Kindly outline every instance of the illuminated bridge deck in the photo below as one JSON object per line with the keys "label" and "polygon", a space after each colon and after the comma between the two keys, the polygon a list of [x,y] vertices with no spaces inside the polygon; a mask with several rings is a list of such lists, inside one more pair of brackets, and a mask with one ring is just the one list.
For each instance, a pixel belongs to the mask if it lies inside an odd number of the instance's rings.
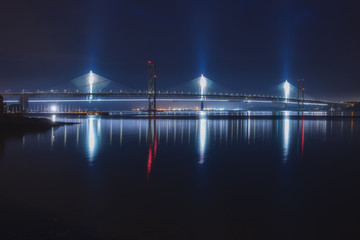
{"label": "illuminated bridge deck", "polygon": [[[10,99],[5,99],[5,102],[18,102],[18,100],[14,100],[13,97],[24,97],[30,100],[28,102],[69,102],[94,101],[119,102],[124,101],[129,102],[144,101],[148,101],[149,93],[145,91],[129,92],[96,92],[92,93],[84,92],[70,92],[66,91],[62,92],[56,91],[40,91],[36,92],[3,92],[0,94]],[[280,103],[297,104],[303,102],[307,105],[317,105],[321,106],[332,105],[341,105],[347,103],[314,99],[308,99],[288,98],[276,96],[255,95],[239,94],[217,93],[210,93],[202,95],[198,93],[192,93],[162,92],[160,91],[156,93],[156,100],[159,101],[188,102],[202,101],[207,102],[233,102],[256,103]],[[154,93],[149,95],[154,96]]]}

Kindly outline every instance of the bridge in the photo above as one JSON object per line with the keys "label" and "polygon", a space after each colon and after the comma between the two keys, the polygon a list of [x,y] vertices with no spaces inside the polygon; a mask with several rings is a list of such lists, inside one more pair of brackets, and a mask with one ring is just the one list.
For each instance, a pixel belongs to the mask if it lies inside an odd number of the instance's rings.
{"label": "bridge", "polygon": [[88,91],[71,90],[55,91],[57,90],[45,91],[22,91],[18,92],[6,91],[0,93],[3,97],[17,97],[18,100],[7,99],[4,101],[10,103],[12,102],[20,104],[20,109],[23,113],[28,111],[29,102],[41,103],[42,102],[79,102],[84,101],[88,102],[109,101],[109,102],[124,101],[132,102],[139,101],[148,101],[148,111],[156,111],[156,104],[158,101],[179,102],[200,102],[200,110],[204,110],[204,104],[208,102],[231,102],[254,103],[283,103],[287,105],[297,105],[297,109],[300,111],[304,110],[304,105],[320,106],[325,107],[341,106],[347,103],[308,98],[305,97],[304,80],[298,80],[297,97],[290,97],[290,85],[287,81],[283,84],[284,96],[263,95],[214,92],[210,92],[206,91],[206,84],[207,80],[202,74],[198,82],[199,92],[181,91],[161,91],[157,90],[157,78],[155,70],[155,63],[149,61],[148,66],[148,90],[144,91],[139,90],[137,91],[121,90],[115,91],[111,90],[103,91],[94,91],[95,79],[95,74],[90,71],[87,77],[88,81],[87,87]]}

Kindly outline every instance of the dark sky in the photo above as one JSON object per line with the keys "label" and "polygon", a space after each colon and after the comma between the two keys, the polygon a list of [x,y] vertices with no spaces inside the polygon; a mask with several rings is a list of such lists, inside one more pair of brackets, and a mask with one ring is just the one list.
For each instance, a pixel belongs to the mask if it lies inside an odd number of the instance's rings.
{"label": "dark sky", "polygon": [[279,1],[274,0],[220,1],[163,1],[59,0],[30,1],[2,0],[0,4],[0,89],[10,88],[47,89],[58,86],[92,70],[96,73],[123,84],[138,89],[146,89],[146,62],[150,59],[157,62],[160,89],[168,89],[197,77],[203,73],[209,78],[228,88],[236,89],[240,92],[257,93],[267,90],[287,79],[294,84],[299,77],[305,78],[307,91],[311,96],[337,99],[360,98],[360,14],[356,1],[293,1],[289,0]]}

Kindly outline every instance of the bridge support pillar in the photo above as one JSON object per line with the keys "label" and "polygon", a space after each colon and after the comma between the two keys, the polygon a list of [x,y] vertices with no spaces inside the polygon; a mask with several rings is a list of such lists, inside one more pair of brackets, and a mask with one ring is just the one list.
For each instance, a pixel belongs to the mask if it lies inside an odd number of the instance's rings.
{"label": "bridge support pillar", "polygon": [[201,103],[200,110],[203,111],[204,109],[204,101],[201,101]]}
{"label": "bridge support pillar", "polygon": [[29,101],[28,96],[24,95],[22,95],[20,96],[19,97],[20,111],[23,112],[27,112],[29,107]]}
{"label": "bridge support pillar", "polygon": [[148,110],[149,112],[154,111],[156,111],[156,77],[157,79],[156,72],[156,64],[153,62],[149,61],[148,64],[148,104],[149,102]]}
{"label": "bridge support pillar", "polygon": [[298,80],[298,111],[303,111],[304,109],[304,90],[305,92],[304,83],[304,79],[300,79],[302,80]]}

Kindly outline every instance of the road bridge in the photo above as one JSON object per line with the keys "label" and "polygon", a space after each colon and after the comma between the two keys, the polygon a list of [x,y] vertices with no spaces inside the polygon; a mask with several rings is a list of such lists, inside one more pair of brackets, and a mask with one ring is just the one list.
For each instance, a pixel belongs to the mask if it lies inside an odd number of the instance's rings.
{"label": "road bridge", "polygon": [[336,106],[343,106],[347,103],[342,102],[323,100],[319,99],[305,98],[304,91],[304,81],[303,79],[298,82],[297,97],[290,97],[290,85],[287,81],[283,84],[284,92],[284,96],[246,94],[219,92],[206,92],[206,79],[202,74],[199,80],[199,92],[171,91],[163,91],[157,90],[156,82],[157,80],[155,63],[149,61],[148,66],[148,90],[144,91],[125,91],[121,90],[115,91],[111,90],[103,91],[94,91],[93,86],[95,82],[95,75],[91,70],[87,77],[88,81],[88,91],[82,91],[76,90],[26,91],[17,92],[7,91],[0,92],[0,95],[5,96],[5,102],[11,103],[12,102],[20,104],[20,108],[22,112],[28,111],[29,102],[69,102],[86,101],[90,102],[101,101],[110,101],[114,102],[119,101],[148,101],[149,104],[148,111],[156,111],[156,101],[183,102],[200,102],[200,109],[203,110],[205,102],[231,102],[254,103],[273,103],[298,104],[298,110],[304,110],[304,105],[323,106],[329,106],[329,108]]}

